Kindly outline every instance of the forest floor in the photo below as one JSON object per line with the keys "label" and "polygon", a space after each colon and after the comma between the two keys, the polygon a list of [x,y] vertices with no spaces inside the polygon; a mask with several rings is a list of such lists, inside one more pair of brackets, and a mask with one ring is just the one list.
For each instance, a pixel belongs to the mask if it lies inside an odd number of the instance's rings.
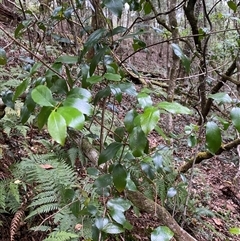
{"label": "forest floor", "polygon": [[[222,241],[226,240],[235,241],[239,240],[240,236],[234,236],[229,233],[229,229],[235,227],[240,227],[240,199],[232,193],[232,189],[240,195],[240,193],[233,184],[233,180],[238,169],[238,155],[236,149],[204,161],[194,167],[192,179],[191,200],[195,200],[195,209],[187,214],[184,228],[199,241]],[[29,147],[35,154],[40,147],[35,144],[33,137],[43,139],[48,137],[45,131],[39,133],[37,129],[33,129],[27,134],[27,138],[23,139],[18,136],[13,136],[9,139],[5,133],[1,133],[0,141],[2,154],[0,169],[0,180],[10,176],[9,168],[14,162],[25,156],[23,144],[29,143]],[[174,150],[174,162],[176,162],[176,166],[181,165],[185,161],[191,158],[197,150],[188,147],[184,134],[184,127],[192,123],[196,124],[198,120],[197,114],[193,116],[185,116],[175,115],[173,119],[173,133],[178,137],[173,140],[172,147]],[[131,234],[134,240],[150,240],[148,231],[160,225],[158,220],[143,212],[137,217],[131,211],[126,214],[134,228]],[[148,72],[157,71],[162,76],[166,76],[166,70],[164,74],[159,67],[157,70],[155,66],[159,66],[157,53],[153,56],[154,60],[146,65],[146,53],[139,53],[131,63],[136,69]],[[32,240],[37,241],[41,241],[44,237],[39,233],[30,232],[27,226],[23,223],[17,234],[17,241],[27,241]],[[0,229],[0,241],[10,241],[9,230],[13,215],[0,213],[0,221],[4,221]],[[135,102],[132,97],[124,96],[121,105],[117,106],[118,110],[118,118],[122,121],[125,115],[126,109],[132,108],[131,104]],[[151,148],[162,144],[166,144],[163,138],[153,132],[149,137]],[[152,99],[156,102],[163,101],[162,97],[153,92]],[[162,118],[160,124],[163,128],[167,125],[166,118]],[[143,86],[137,84],[135,88],[139,91]],[[0,39],[1,46],[8,42]],[[186,176],[189,181],[191,169]],[[165,90],[158,89],[160,92]],[[200,148],[204,149],[204,145]],[[8,66],[9,70],[12,67]]]}

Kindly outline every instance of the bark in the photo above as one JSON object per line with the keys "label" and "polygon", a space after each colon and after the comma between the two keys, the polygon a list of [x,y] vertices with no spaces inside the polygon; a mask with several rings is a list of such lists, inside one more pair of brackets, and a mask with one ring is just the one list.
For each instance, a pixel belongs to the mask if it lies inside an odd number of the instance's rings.
{"label": "bark", "polygon": [[194,238],[178,225],[178,224],[166,209],[160,205],[148,198],[138,191],[132,191],[126,190],[126,193],[129,200],[137,207],[141,210],[146,212],[152,215],[152,216],[157,215],[162,224],[170,228],[174,233],[174,238],[178,241],[196,241],[196,239]]}
{"label": "bark", "polygon": [[[214,156],[214,155],[207,151],[203,152],[200,152],[198,153],[194,163],[194,158],[190,159],[188,162],[181,166],[178,170],[179,173],[184,173],[188,171],[193,165],[193,163],[197,164],[201,163],[201,161],[208,159],[209,159]],[[237,147],[240,143],[240,139],[237,139],[233,141],[221,146],[221,148],[217,151],[216,155],[220,155],[223,151],[228,151],[232,149],[233,148]]]}

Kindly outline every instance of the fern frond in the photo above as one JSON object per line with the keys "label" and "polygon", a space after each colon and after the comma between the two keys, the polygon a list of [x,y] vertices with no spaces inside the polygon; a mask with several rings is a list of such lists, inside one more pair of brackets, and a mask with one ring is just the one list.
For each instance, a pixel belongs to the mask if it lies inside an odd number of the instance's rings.
{"label": "fern frond", "polygon": [[73,233],[62,231],[58,232],[53,232],[49,235],[50,236],[42,241],[66,241],[79,238],[79,235]]}
{"label": "fern frond", "polygon": [[11,222],[10,231],[10,241],[14,241],[15,240],[14,237],[18,230],[21,224],[21,222],[23,218],[24,214],[24,210],[22,208],[18,210],[15,214]]}
{"label": "fern frond", "polygon": [[31,212],[26,218],[26,219],[30,219],[29,218],[39,214],[51,212],[50,211],[58,210],[59,206],[59,204],[57,203],[48,203],[50,204],[45,204],[40,206]]}

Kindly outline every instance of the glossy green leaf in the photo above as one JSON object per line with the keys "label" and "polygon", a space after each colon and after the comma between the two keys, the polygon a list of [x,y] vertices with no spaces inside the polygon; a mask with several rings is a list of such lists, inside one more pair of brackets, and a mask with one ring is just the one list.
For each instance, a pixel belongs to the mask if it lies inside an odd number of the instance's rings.
{"label": "glossy green leaf", "polygon": [[53,107],[46,106],[42,107],[42,108],[37,117],[37,124],[39,129],[41,130],[43,127],[47,122],[48,118],[51,113],[53,109]]}
{"label": "glossy green leaf", "polygon": [[137,94],[135,86],[133,83],[121,83],[119,84],[119,83],[115,85],[120,88],[122,92],[135,97],[136,95],[137,97]]}
{"label": "glossy green leaf", "polygon": [[58,57],[55,62],[58,62],[66,64],[76,64],[78,61],[78,56],[63,55],[59,57]]}
{"label": "glossy green leaf", "polygon": [[31,93],[32,97],[32,98],[35,102],[41,106],[54,106],[55,102],[53,99],[51,90],[47,87],[44,85],[38,85],[37,87],[33,89]]}
{"label": "glossy green leaf", "polygon": [[152,107],[147,107],[144,109],[144,113],[140,115],[140,121],[142,129],[143,130],[145,134],[149,134],[150,131],[154,129],[160,118],[160,112],[156,107],[150,106]]}
{"label": "glossy green leaf", "polygon": [[117,153],[122,146],[122,143],[116,142],[114,142],[109,145],[108,145],[106,149],[102,151],[103,152],[99,155],[98,164],[99,165],[100,165],[107,162],[109,160],[115,157]]}
{"label": "glossy green leaf", "polygon": [[211,121],[212,122],[208,122],[206,126],[206,146],[211,153],[214,154],[218,151],[221,146],[222,142],[221,133],[220,129],[216,123]]}
{"label": "glossy green leaf", "polygon": [[101,76],[94,75],[88,78],[87,79],[86,81],[91,84],[95,84],[101,82],[103,79],[103,77]]}
{"label": "glossy green leaf", "polygon": [[147,138],[145,134],[140,127],[134,127],[132,131],[129,136],[129,145],[132,152],[133,156],[138,157],[142,156],[143,155],[148,142]]}
{"label": "glossy green leaf", "polygon": [[174,187],[170,187],[167,192],[167,196],[170,198],[174,197],[177,193],[177,191]]}
{"label": "glossy green leaf", "polygon": [[90,65],[89,74],[91,76],[93,75],[96,68],[99,63],[104,57],[108,48],[109,47],[104,46],[106,47],[103,47],[96,52],[95,50],[95,54],[90,61]]}
{"label": "glossy green leaf", "polygon": [[129,200],[118,197],[119,198],[110,199],[107,203],[107,207],[111,209],[117,209],[121,211],[122,212],[124,212],[128,210],[131,206],[131,202]]}
{"label": "glossy green leaf", "polygon": [[89,36],[89,37],[85,43],[84,46],[84,48],[81,53],[80,59],[81,61],[81,58],[85,55],[88,50],[100,41],[102,37],[106,34],[106,30],[104,29],[99,29],[95,31]]}
{"label": "glossy green leaf", "polygon": [[124,228],[119,225],[111,223],[108,223],[107,225],[103,227],[102,231],[109,234],[117,234],[122,233],[126,230]]}
{"label": "glossy green leaf", "polygon": [[145,93],[139,93],[137,97],[138,101],[139,104],[141,108],[146,108],[144,107],[152,106],[153,102],[152,101],[151,96]]}
{"label": "glossy green leaf", "polygon": [[123,212],[122,212],[118,209],[113,208],[111,209],[110,210],[110,214],[113,220],[119,224],[121,224],[122,225],[124,229],[130,230],[132,229],[132,225],[128,222],[130,221],[127,221],[125,216]]}
{"label": "glossy green leaf", "polygon": [[150,3],[146,1],[144,4],[143,8],[144,10],[145,15],[150,14],[152,10],[151,4]]}
{"label": "glossy green leaf", "polygon": [[133,43],[132,46],[135,52],[136,51],[140,49],[142,49],[146,47],[146,43],[143,41],[139,39],[133,39]]}
{"label": "glossy green leaf", "polygon": [[227,3],[230,9],[231,9],[235,12],[236,12],[237,8],[238,7],[234,1],[228,1]]}
{"label": "glossy green leaf", "polygon": [[[155,177],[155,171],[152,165],[148,161],[147,162],[148,158],[146,159],[144,160],[146,161],[141,162],[141,168],[142,170],[146,175],[149,179],[153,180]],[[151,161],[151,158],[149,158],[150,159]]]}
{"label": "glossy green leaf", "polygon": [[80,65],[81,71],[81,75],[82,79],[81,80],[82,86],[83,88],[87,88],[90,84],[87,82],[86,81],[86,80],[88,77],[90,66],[87,64],[82,64]]}
{"label": "glossy green leaf", "polygon": [[233,124],[238,131],[239,133],[240,131],[240,109],[239,107],[235,107],[231,110],[230,115],[231,119],[233,123]]}
{"label": "glossy green leaf", "polygon": [[115,15],[120,18],[122,14],[123,6],[123,1],[121,0],[104,0],[103,2],[106,7]]}
{"label": "glossy green leaf", "polygon": [[107,86],[107,87],[99,91],[96,95],[94,99],[94,105],[96,105],[99,101],[100,100],[107,97],[111,95],[111,90],[109,86]]}
{"label": "glossy green leaf", "polygon": [[229,231],[230,233],[236,235],[240,235],[240,228],[236,227],[232,228],[230,228]]}
{"label": "glossy green leaf", "polygon": [[25,25],[24,27],[23,23],[19,23],[14,32],[14,37],[17,38],[21,37],[21,36],[23,33],[23,31],[21,31],[25,29]]}
{"label": "glossy green leaf", "polygon": [[84,114],[88,115],[88,116],[92,115],[93,111],[92,106],[90,104],[83,100],[78,98],[74,98],[70,96],[63,102],[64,107],[65,106],[70,106],[75,108],[80,111]]}
{"label": "glossy green leaf", "polygon": [[37,74],[37,72],[42,65],[42,63],[38,62],[40,63],[35,63],[32,67],[30,71],[30,75],[33,76],[36,72]]}
{"label": "glossy green leaf", "polygon": [[187,140],[187,142],[188,146],[192,148],[192,147],[196,146],[197,142],[197,139],[195,135],[190,135]]}
{"label": "glossy green leaf", "polygon": [[107,225],[109,221],[109,219],[100,217],[98,218],[96,218],[95,224],[98,229],[100,230],[104,229],[102,228]]}
{"label": "glossy green leaf", "polygon": [[108,187],[108,186],[112,185],[112,175],[108,174],[105,174],[100,176],[95,180],[94,185],[95,187],[99,189]]}
{"label": "glossy green leaf", "polygon": [[28,78],[23,81],[22,82],[16,89],[15,93],[13,97],[13,101],[17,101],[16,100],[20,95],[24,93],[24,90],[25,92],[29,84],[29,80]]}
{"label": "glossy green leaf", "polygon": [[211,94],[207,97],[214,99],[217,103],[221,104],[224,103],[232,103],[232,99],[227,93],[222,92],[222,93]]}
{"label": "glossy green leaf", "polygon": [[54,111],[49,115],[48,121],[47,128],[48,126],[48,131],[52,138],[57,142],[62,145],[64,145],[66,137],[67,137],[67,127],[65,119],[58,113]]}
{"label": "glossy green leaf", "polygon": [[168,227],[164,226],[159,226],[161,227],[158,227],[152,231],[151,236],[151,241],[170,241],[174,235],[174,234]]}
{"label": "glossy green leaf", "polygon": [[103,77],[108,80],[113,81],[120,81],[121,80],[121,76],[118,74],[109,73],[105,73]]}
{"label": "glossy green leaf", "polygon": [[121,164],[116,164],[118,165],[115,165],[112,172],[113,180],[114,185],[118,192],[122,192],[125,188],[126,184],[127,173],[125,169]]}
{"label": "glossy green leaf", "polygon": [[5,65],[7,62],[7,58],[5,50],[2,48],[0,48],[0,65]]}
{"label": "glossy green leaf", "polygon": [[57,109],[57,113],[58,113],[63,116],[66,122],[67,126],[71,127],[75,129],[80,130],[82,129],[85,123],[85,118],[83,114],[77,109],[73,107],[68,106],[64,106]]}
{"label": "glossy green leaf", "polygon": [[117,127],[114,131],[114,140],[118,142],[122,142],[125,134],[125,128],[123,127]]}
{"label": "glossy green leaf", "polygon": [[182,50],[177,44],[173,43],[171,45],[175,54],[180,58],[181,62],[183,65],[187,73],[191,72],[190,71],[190,68],[191,60],[184,54]]}
{"label": "glossy green leaf", "polygon": [[67,83],[65,79],[61,78],[53,78],[51,81],[51,88],[48,84],[48,86],[52,92],[53,93],[62,94],[66,94],[68,92],[68,88],[69,88]]}
{"label": "glossy green leaf", "polygon": [[21,109],[20,115],[20,119],[22,124],[25,124],[31,115],[33,113],[30,111],[29,110],[26,105],[23,105]]}
{"label": "glossy green leaf", "polygon": [[189,108],[185,107],[178,103],[174,102],[162,102],[158,104],[158,107],[167,111],[173,114],[191,114],[193,113]]}
{"label": "glossy green leaf", "polygon": [[68,92],[68,97],[78,98],[85,101],[90,101],[91,99],[91,94],[88,90],[83,88],[76,87],[72,89],[70,89],[72,90]]}
{"label": "glossy green leaf", "polygon": [[14,109],[15,103],[13,100],[13,92],[10,90],[3,92],[2,96],[2,100],[6,106],[11,108]]}

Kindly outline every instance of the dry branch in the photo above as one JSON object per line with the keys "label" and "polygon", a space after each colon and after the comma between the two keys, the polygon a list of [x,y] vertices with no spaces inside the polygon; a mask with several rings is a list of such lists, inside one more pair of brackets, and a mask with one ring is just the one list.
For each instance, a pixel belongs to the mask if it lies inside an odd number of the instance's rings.
{"label": "dry branch", "polygon": [[[207,151],[203,152],[199,152],[197,155],[195,162],[194,163],[194,158],[193,158],[189,161],[180,167],[178,171],[180,172],[178,173],[184,173],[188,171],[193,165],[193,163],[197,164],[201,163],[201,161],[208,159],[209,159],[214,156],[214,155]],[[220,155],[223,151],[228,151],[235,147],[237,147],[240,143],[240,139],[237,139],[233,141],[221,146],[221,147],[216,154],[216,155]]]}

